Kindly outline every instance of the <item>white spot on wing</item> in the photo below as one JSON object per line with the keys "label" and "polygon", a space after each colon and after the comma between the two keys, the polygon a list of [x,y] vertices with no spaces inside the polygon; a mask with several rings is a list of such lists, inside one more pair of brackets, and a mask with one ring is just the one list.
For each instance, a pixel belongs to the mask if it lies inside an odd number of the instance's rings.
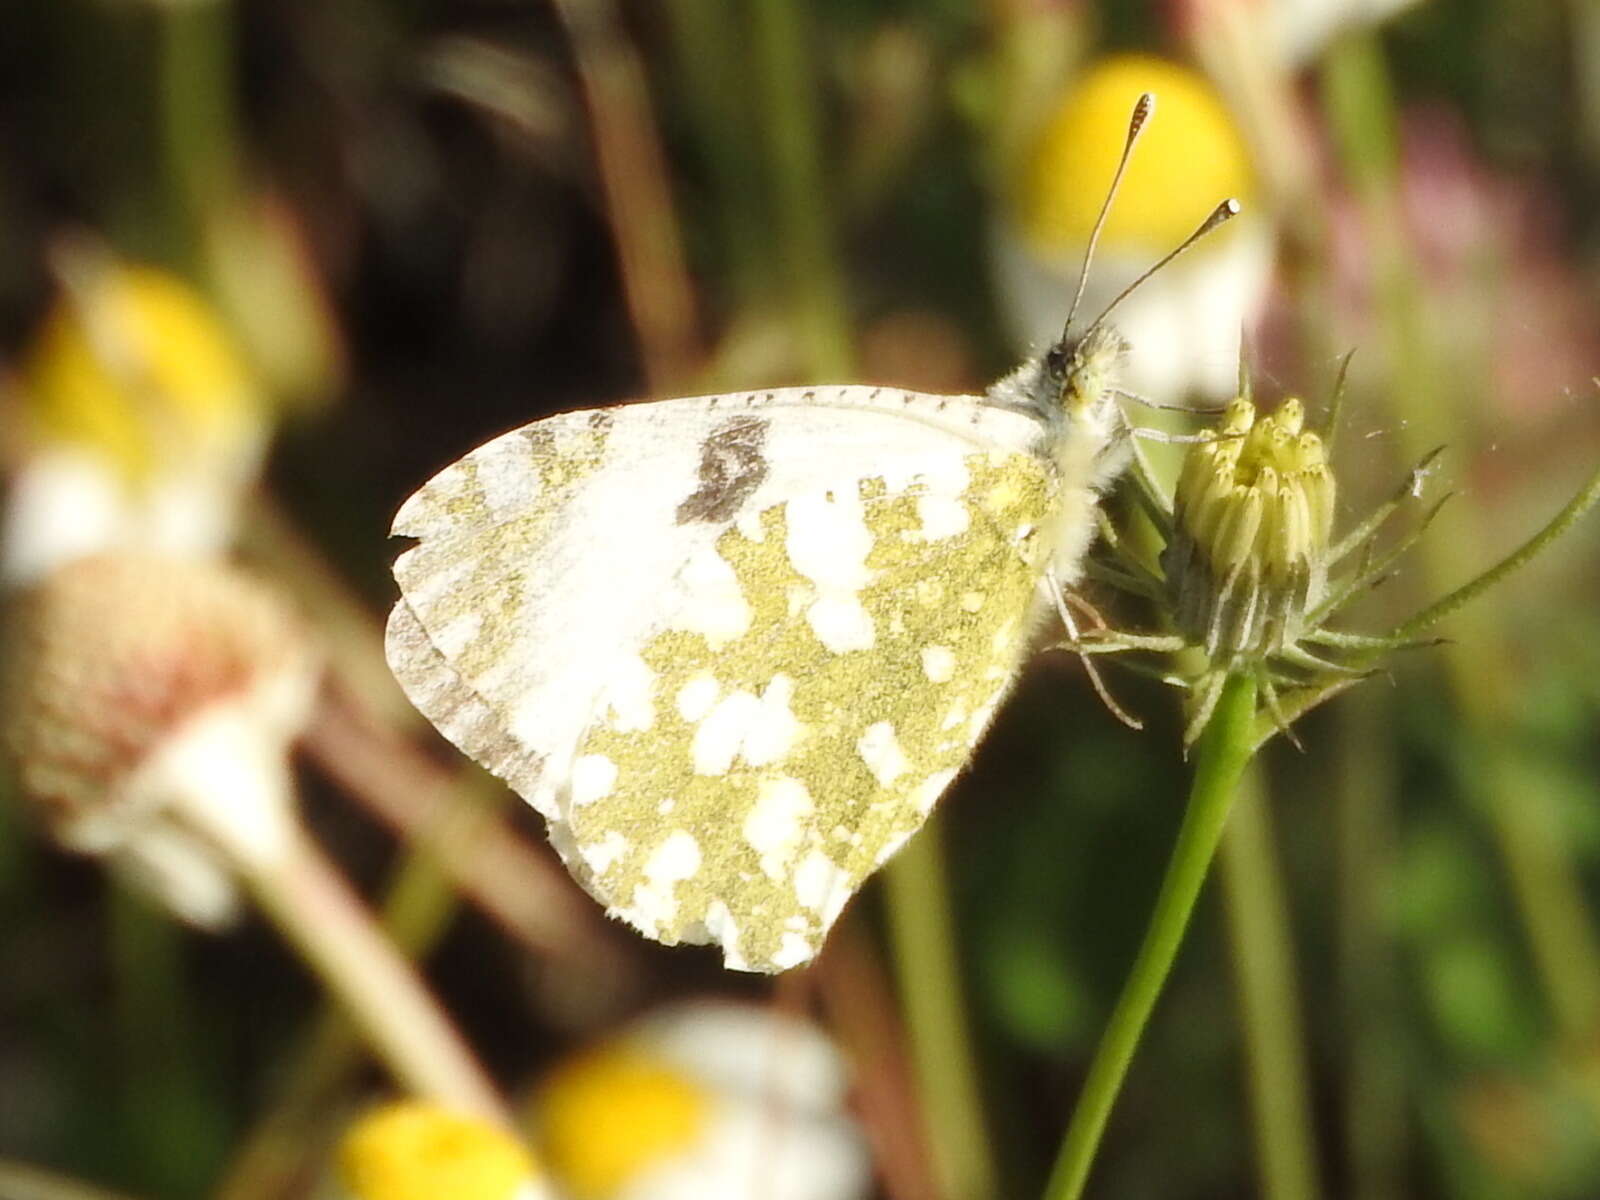
{"label": "white spot on wing", "polygon": [[875,630],[870,616],[855,595],[820,596],[807,611],[807,620],[813,631],[826,648],[835,653],[872,649],[875,643]]}
{"label": "white spot on wing", "polygon": [[704,636],[713,650],[742,635],[749,629],[752,613],[737,575],[729,563],[710,544],[696,550],[685,563],[679,578],[682,600],[677,609],[677,619],[671,628]]}
{"label": "white spot on wing", "polygon": [[699,868],[701,861],[700,849],[694,837],[685,831],[679,830],[668,835],[652,854],[645,867],[644,875],[652,883],[673,884],[693,876]]}
{"label": "white spot on wing", "polygon": [[493,518],[503,519],[527,508],[544,489],[537,467],[530,454],[518,440],[498,444],[493,450],[475,454],[473,478]]}
{"label": "white spot on wing", "polygon": [[868,727],[858,740],[856,748],[869,769],[881,786],[888,787],[909,769],[909,761],[898,743],[892,723],[888,721],[880,721]]}
{"label": "white spot on wing", "polygon": [[928,645],[921,652],[922,665],[925,675],[930,682],[939,683],[948,682],[953,676],[956,663],[956,656],[950,648],[940,645]]}
{"label": "white spot on wing", "polygon": [[760,701],[749,692],[739,690],[720,699],[697,727],[691,747],[693,769],[697,775],[718,776],[726,774],[738,753],[741,741],[759,707]]}
{"label": "white spot on wing", "polygon": [[874,576],[865,563],[874,541],[866,524],[861,499],[847,488],[833,493],[797,496],[786,504],[786,552],[795,570],[815,585],[817,596],[806,613],[809,626],[826,647],[836,653],[872,648],[875,638],[872,620],[857,598]]}
{"label": "white spot on wing", "polygon": [[780,970],[785,970],[797,966],[811,958],[813,954],[813,948],[806,938],[795,932],[784,932],[778,950],[771,955],[771,964]]}
{"label": "white spot on wing", "polygon": [[920,535],[924,540],[931,541],[957,536],[967,531],[970,525],[970,514],[965,504],[953,496],[938,494],[922,494],[917,501],[917,510],[922,523]]}
{"label": "white spot on wing", "polygon": [[723,946],[725,963],[730,969],[749,970],[749,964],[738,949],[740,930],[725,902],[717,899],[708,903],[704,924],[710,939]]}
{"label": "white spot on wing", "polygon": [[781,760],[791,749],[803,727],[789,707],[795,689],[793,679],[782,673],[775,675],[759,698],[746,691],[733,692],[717,701],[698,724],[691,747],[693,766],[697,775],[724,776],[739,756],[752,766],[764,766]]}
{"label": "white spot on wing", "polygon": [[677,711],[684,720],[691,723],[697,723],[703,719],[719,696],[721,688],[715,676],[708,670],[702,670],[692,677],[679,691],[676,698]]}
{"label": "white spot on wing", "polygon": [[[813,849],[802,860],[794,872],[793,883],[795,896],[801,906],[821,914],[830,909],[835,916],[851,893],[848,873],[834,864],[822,851]],[[832,916],[825,916],[824,924],[831,922]]]}
{"label": "white spot on wing", "polygon": [[677,906],[675,890],[678,883],[695,875],[701,864],[700,848],[695,838],[682,829],[668,835],[651,854],[644,866],[644,882],[635,887],[630,917],[647,930],[659,930],[661,925],[675,917]]}
{"label": "white spot on wing", "polygon": [[609,724],[616,732],[635,732],[651,729],[655,719],[653,694],[657,674],[636,654],[622,656],[616,660],[615,673],[605,695],[606,706],[609,711]]}
{"label": "white spot on wing", "polygon": [[590,754],[575,759],[571,770],[569,784],[571,804],[576,807],[592,803],[609,795],[614,789],[618,773],[617,763],[604,755]]}
{"label": "white spot on wing", "polygon": [[745,839],[758,854],[763,872],[773,879],[780,879],[804,832],[804,822],[814,809],[812,798],[802,782],[785,777],[762,782],[754,805],[746,816],[741,829]]}
{"label": "white spot on wing", "polygon": [[795,682],[788,674],[775,674],[761,696],[758,709],[754,712],[752,722],[742,741],[741,755],[751,766],[765,766],[781,760],[793,746],[802,727],[789,706],[795,690]]}

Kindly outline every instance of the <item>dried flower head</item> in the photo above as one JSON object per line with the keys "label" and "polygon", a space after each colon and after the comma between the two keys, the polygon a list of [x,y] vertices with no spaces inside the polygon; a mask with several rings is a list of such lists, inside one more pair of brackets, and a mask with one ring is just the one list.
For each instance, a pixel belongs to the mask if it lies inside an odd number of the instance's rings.
{"label": "dried flower head", "polygon": [[229,566],[129,554],[95,556],[63,567],[11,605],[4,695],[6,744],[21,787],[63,846],[109,857],[191,919],[210,924],[225,917],[232,900],[218,856],[267,856],[286,842],[289,820],[286,748],[308,715],[316,672],[300,626],[275,593]]}

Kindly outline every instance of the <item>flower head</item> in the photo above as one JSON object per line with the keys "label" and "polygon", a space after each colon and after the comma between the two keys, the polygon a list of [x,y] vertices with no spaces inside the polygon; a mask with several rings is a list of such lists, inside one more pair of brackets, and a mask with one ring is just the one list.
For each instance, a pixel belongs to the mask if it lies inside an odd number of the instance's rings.
{"label": "flower head", "polygon": [[479,1118],[462,1115],[427,1101],[407,1100],[381,1105],[362,1116],[345,1133],[338,1148],[338,1177],[344,1196],[351,1200],[546,1200],[552,1196],[530,1152],[508,1132]]}
{"label": "flower head", "polygon": [[24,355],[18,386],[25,439],[6,507],[0,575],[12,582],[29,582],[76,556],[127,547],[188,555],[215,553],[229,542],[236,496],[259,467],[268,427],[261,394],[217,318],[188,285],[159,268],[128,264],[80,247],[59,255],[64,287]]}
{"label": "flower head", "polygon": [[559,1065],[540,1085],[532,1109],[536,1142],[556,1184],[573,1200],[654,1200],[688,1196],[711,1200],[744,1200],[757,1179],[771,1200],[847,1200],[867,1194],[868,1171],[863,1145],[843,1106],[846,1075],[832,1045],[808,1024],[769,1011],[717,1004],[689,1004],[661,1011]]}
{"label": "flower head", "polygon": [[1304,429],[1304,406],[1293,397],[1259,420],[1251,402],[1237,398],[1227,409],[1216,438],[1196,445],[1186,458],[1174,498],[1174,536],[1163,557],[1180,632],[1203,646],[1211,659],[1278,653],[1301,638],[1307,613],[1321,603],[1327,591],[1328,555],[1334,514],[1335,485],[1319,435]]}
{"label": "flower head", "polygon": [[316,663],[300,625],[275,593],[229,566],[122,553],[85,558],[62,568],[13,603],[7,622],[9,644],[3,695],[6,746],[20,786],[60,842],[71,849],[106,856],[190,920],[213,925],[229,916],[234,902],[225,862],[228,856],[271,856],[287,843],[290,818],[286,746],[308,717]]}
{"label": "flower head", "polygon": [[1184,740],[1191,743],[1205,726],[1229,675],[1251,675],[1276,729],[1287,730],[1288,721],[1371,674],[1371,661],[1382,651],[1432,644],[1414,637],[1423,624],[1414,621],[1390,635],[1372,636],[1329,627],[1350,601],[1378,582],[1420,537],[1444,502],[1436,502],[1413,529],[1379,552],[1380,537],[1391,516],[1420,500],[1432,455],[1416,466],[1395,494],[1341,537],[1334,538],[1337,485],[1322,435],[1306,428],[1305,406],[1292,397],[1263,417],[1248,398],[1236,398],[1225,410],[1216,429],[1194,440],[1185,457],[1170,501],[1158,492],[1147,472],[1135,474],[1166,541],[1157,569],[1112,534],[1105,548],[1108,577],[1159,605],[1166,635],[1106,631],[1071,647],[1087,652],[1185,653],[1163,677],[1190,690],[1192,712]]}

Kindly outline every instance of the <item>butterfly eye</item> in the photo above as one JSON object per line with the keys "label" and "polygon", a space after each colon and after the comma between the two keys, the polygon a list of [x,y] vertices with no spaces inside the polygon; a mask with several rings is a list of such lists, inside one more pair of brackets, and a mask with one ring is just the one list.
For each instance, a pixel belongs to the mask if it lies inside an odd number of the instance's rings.
{"label": "butterfly eye", "polygon": [[1057,377],[1065,377],[1068,360],[1068,352],[1064,343],[1057,342],[1047,353],[1045,357],[1045,365],[1050,374]]}

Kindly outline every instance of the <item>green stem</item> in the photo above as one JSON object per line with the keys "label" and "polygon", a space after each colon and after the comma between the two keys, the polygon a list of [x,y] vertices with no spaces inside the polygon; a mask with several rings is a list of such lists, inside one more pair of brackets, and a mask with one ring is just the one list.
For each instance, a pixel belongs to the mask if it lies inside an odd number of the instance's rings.
{"label": "green stem", "polygon": [[191,264],[201,221],[234,184],[234,81],[232,75],[232,12],[228,2],[155,7],[155,18],[159,23],[157,80],[162,163],[174,227],[172,231],[181,260]]}
{"label": "green stem", "polygon": [[1396,997],[1397,955],[1384,904],[1395,888],[1398,782],[1394,739],[1388,733],[1397,718],[1393,696],[1379,689],[1362,704],[1340,705],[1335,711],[1337,738],[1334,804],[1339,998],[1343,1029],[1345,1154],[1349,1165],[1348,1194],[1368,1200],[1397,1200],[1406,1193],[1404,1162],[1410,1099],[1402,1052],[1405,1034],[1398,1016],[1404,1009]]}
{"label": "green stem", "polygon": [[948,903],[942,821],[936,818],[928,823],[891,862],[885,874],[889,919],[901,994],[929,1136],[929,1144],[940,1195],[977,1200],[998,1195],[998,1180],[987,1137],[976,1069],[970,1043],[952,919]]}
{"label": "green stem", "polygon": [[1402,639],[1413,637],[1455,612],[1500,581],[1520,569],[1570,529],[1572,525],[1600,500],[1600,468],[1549,522],[1515,551],[1490,568],[1409,619],[1395,630],[1393,636]]}
{"label": "green stem", "polygon": [[159,1194],[195,1193],[224,1149],[228,1135],[214,1080],[208,1076],[195,1027],[205,1028],[190,1005],[183,966],[184,932],[166,913],[119,887],[107,893],[108,920],[116,979],[116,1011],[121,1057],[121,1122],[115,1134],[131,1150],[141,1188]]}
{"label": "green stem", "polygon": [[1275,858],[1268,795],[1259,770],[1251,766],[1239,782],[1231,825],[1221,843],[1219,867],[1226,900],[1227,923],[1234,957],[1246,1055],[1249,1066],[1249,1087],[1262,1195],[1277,1200],[1311,1200],[1320,1195],[1291,940],[1285,916],[1287,909],[1282,878]]}
{"label": "green stem", "polygon": [[827,201],[830,192],[823,177],[817,130],[814,65],[807,52],[809,42],[803,7],[792,0],[756,0],[750,6],[759,79],[762,86],[777,223],[776,235],[783,248],[800,349],[806,366],[826,383],[836,381],[848,369],[852,355],[844,302],[845,291],[834,253]]}
{"label": "green stem", "polygon": [[1142,1033],[1171,968],[1223,830],[1241,774],[1252,755],[1256,684],[1252,676],[1229,677],[1200,741],[1188,807],[1142,944],[1098,1047],[1044,1195],[1046,1200],[1073,1200],[1081,1195],[1105,1126]]}

